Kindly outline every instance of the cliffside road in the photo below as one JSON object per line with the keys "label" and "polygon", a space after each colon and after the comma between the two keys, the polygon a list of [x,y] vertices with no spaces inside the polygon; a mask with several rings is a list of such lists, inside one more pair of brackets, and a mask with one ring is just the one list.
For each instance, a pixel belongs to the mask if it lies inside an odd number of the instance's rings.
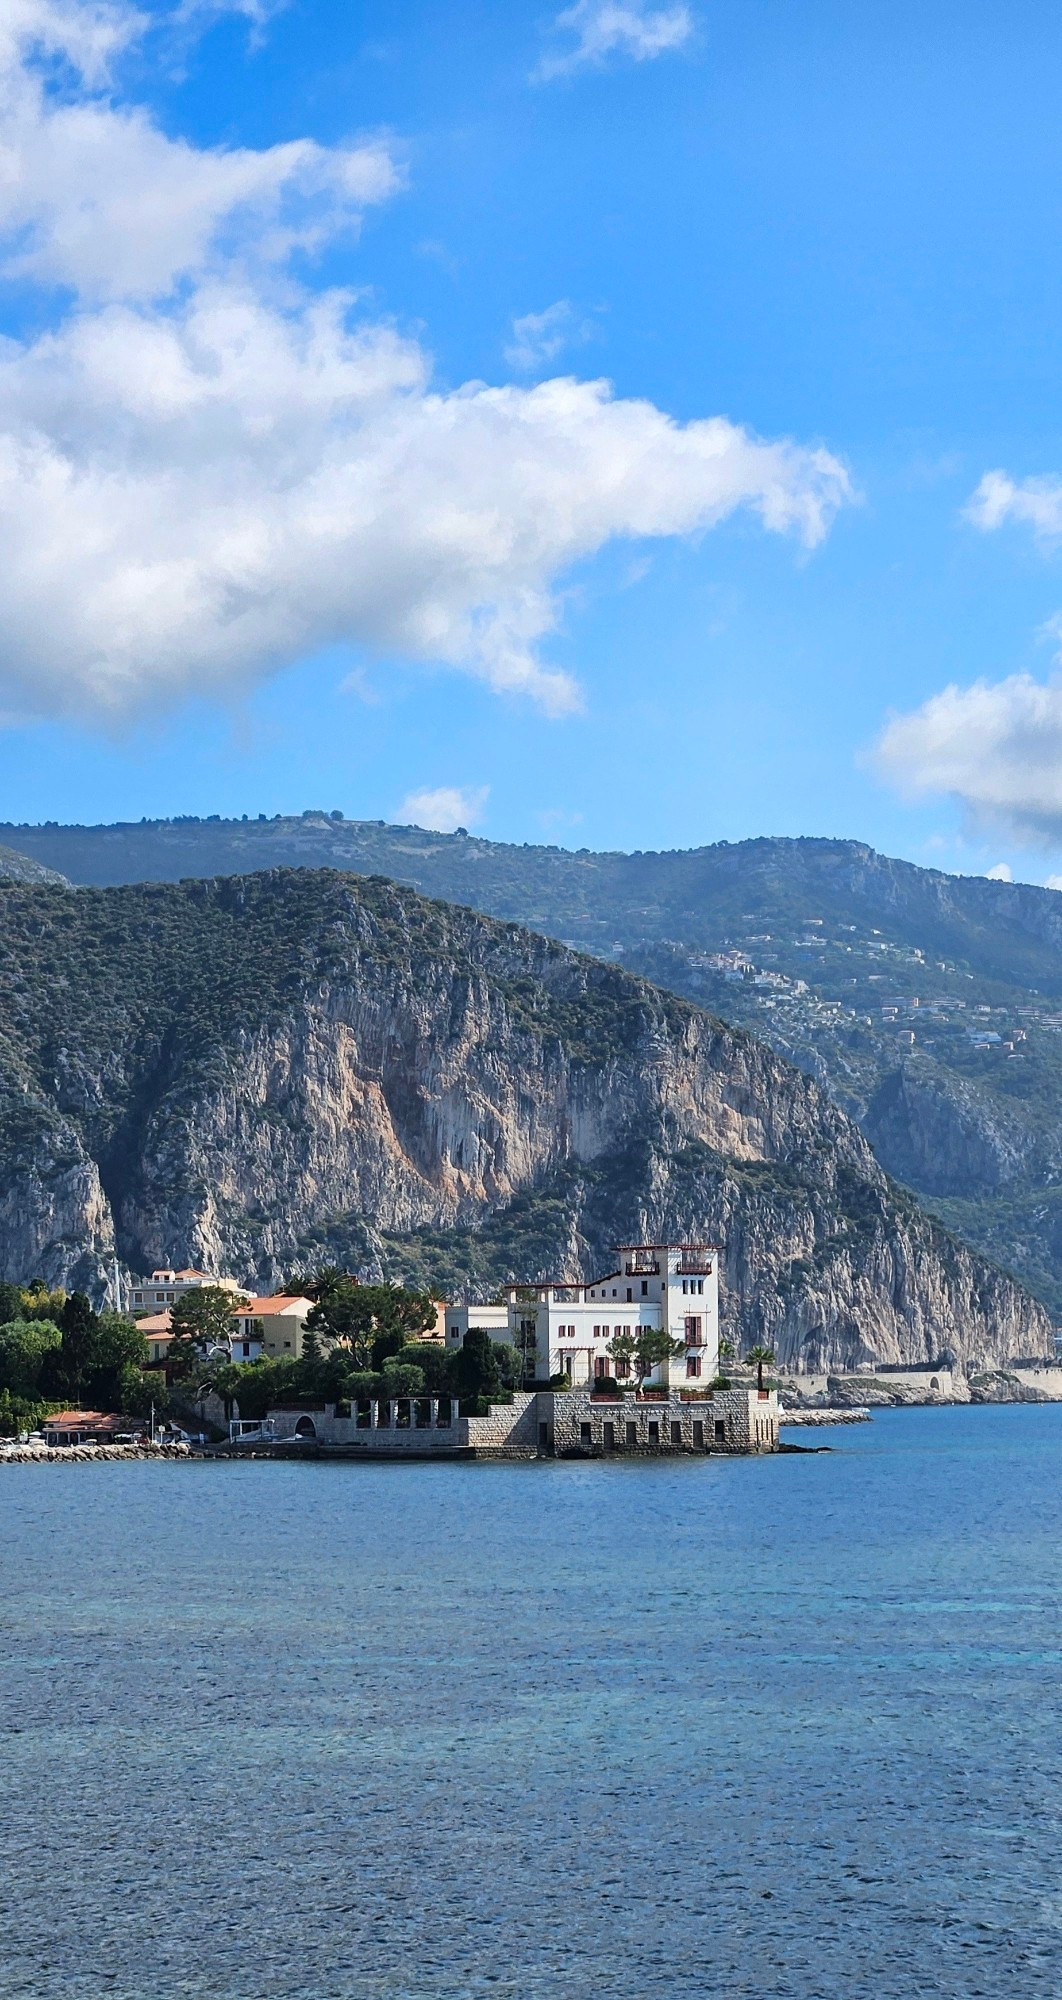
{"label": "cliffside road", "polygon": [[1053,1349],[1048,1315],[1023,1289],[928,1220],[882,1170],[857,1125],[813,1083],[764,1045],[642,979],[537,936],[377,880],[325,872],[275,871],[240,878],[100,890],[0,887],[3,1023],[0,1047],[0,1258],[4,1268],[99,1289],[114,1249],[139,1270],[176,1259],[272,1287],[292,1267],[329,1261],[442,1289],[460,1285],[486,1296],[505,1278],[601,1269],[615,1241],[715,1240],[724,1245],[724,1326],[733,1338],[827,1370],[867,1361],[934,1361],[942,1352],[982,1369]]}

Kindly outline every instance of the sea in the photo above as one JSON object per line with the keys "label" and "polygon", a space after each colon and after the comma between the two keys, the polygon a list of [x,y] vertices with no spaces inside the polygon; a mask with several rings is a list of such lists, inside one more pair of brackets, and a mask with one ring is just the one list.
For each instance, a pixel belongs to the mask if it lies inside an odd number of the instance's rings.
{"label": "sea", "polygon": [[658,2000],[697,1995],[895,2000],[1062,1995],[1062,1405],[887,1411],[866,1425],[787,1437],[828,1448],[767,1458],[425,1465],[246,1462],[0,1465],[0,1995],[168,2000]]}

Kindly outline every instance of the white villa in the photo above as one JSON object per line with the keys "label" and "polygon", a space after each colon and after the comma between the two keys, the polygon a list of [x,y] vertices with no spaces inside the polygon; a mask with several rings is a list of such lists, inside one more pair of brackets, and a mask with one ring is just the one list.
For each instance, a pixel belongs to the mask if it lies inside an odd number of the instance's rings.
{"label": "white villa", "polygon": [[607,1351],[614,1335],[637,1334],[640,1328],[664,1329],[681,1344],[681,1353],[654,1368],[648,1384],[674,1390],[712,1383],[719,1371],[718,1247],[705,1244],[620,1246],[615,1252],[616,1268],[586,1285],[550,1281],[508,1287],[505,1305],[446,1307],[446,1348],[460,1348],[469,1329],[487,1330],[494,1339],[514,1345],[526,1356],[528,1377],[545,1386],[552,1377],[566,1375],[576,1387],[613,1375],[621,1382],[631,1377],[631,1363],[615,1362]]}

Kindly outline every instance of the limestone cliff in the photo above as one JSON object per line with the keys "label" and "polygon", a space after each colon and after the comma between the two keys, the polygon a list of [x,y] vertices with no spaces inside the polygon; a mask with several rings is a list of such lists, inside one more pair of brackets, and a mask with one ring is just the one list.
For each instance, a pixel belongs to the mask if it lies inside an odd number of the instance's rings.
{"label": "limestone cliff", "polygon": [[138,1270],[175,1259],[221,1269],[260,1286],[306,1260],[343,1259],[364,1270],[490,1289],[502,1277],[592,1270],[616,1240],[716,1237],[725,1244],[726,1312],[731,1333],[821,1369],[864,1359],[969,1359],[983,1365],[1051,1349],[1048,1317],[1015,1283],[953,1240],[883,1175],[859,1129],[812,1082],[752,1038],[633,976],[528,933],[379,881],[308,870],[224,880],[103,890],[0,888],[0,931],[7,970],[0,1058],[0,1263],[5,1273],[100,1284],[113,1249]]}

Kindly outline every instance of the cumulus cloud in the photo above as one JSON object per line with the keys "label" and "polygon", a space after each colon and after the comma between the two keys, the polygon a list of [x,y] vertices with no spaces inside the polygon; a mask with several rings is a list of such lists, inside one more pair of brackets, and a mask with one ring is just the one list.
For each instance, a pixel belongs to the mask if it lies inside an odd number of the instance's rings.
{"label": "cumulus cloud", "polygon": [[976,832],[1006,831],[1024,845],[1057,846],[1062,838],[1062,675],[1043,683],[1023,672],[994,683],[982,680],[966,688],[950,685],[910,713],[893,718],[876,745],[876,762],[883,775],[905,795],[948,794],[960,804],[967,827]]}
{"label": "cumulus cloud", "polygon": [[481,821],[489,792],[489,786],[462,789],[451,785],[410,793],[402,802],[395,817],[397,824],[411,824],[442,833],[451,833],[460,828],[469,828]]}
{"label": "cumulus cloud", "polygon": [[985,532],[991,532],[1012,521],[1031,527],[1039,539],[1051,542],[1062,536],[1062,481],[1048,477],[1015,482],[1004,471],[994,470],[984,475],[964,511],[966,519]]}
{"label": "cumulus cloud", "polygon": [[44,333],[0,342],[0,705],[11,714],[115,717],[190,694],[224,695],[323,646],[346,645],[355,655],[450,665],[559,714],[578,705],[577,687],[541,658],[566,572],[613,540],[699,534],[744,507],[770,529],[815,545],[849,492],[845,468],[824,449],[756,438],[723,417],[677,423],[648,402],[615,397],[608,383],[558,379],[531,386],[435,388],[423,349],[362,312],[352,295],[272,283],[262,265],[269,227],[286,250],[284,202],[297,187],[320,229],[345,226],[353,209],[395,184],[386,148],[323,149],[301,140],[260,153],[208,151],[165,138],[141,109],[118,106],[86,83],[52,101],[31,57],[48,29],[88,77],[92,63],[107,65],[139,19],[121,8],[77,7],[72,0],[12,0],[35,29],[13,41],[8,16],[0,83],[20,117],[1,130],[0,213],[21,216],[0,271],[63,280],[78,292]]}
{"label": "cumulus cloud", "polygon": [[[280,263],[297,248],[313,248],[341,227],[352,228],[365,206],[393,194],[401,176],[391,150],[382,139],[328,149],[304,138],[261,150],[196,147],[165,135],[142,108],[117,104],[100,89],[117,54],[143,31],[144,16],[116,6],[78,6],[65,0],[9,0],[15,11],[0,34],[0,275],[70,288],[84,298],[154,299],[167,295],[178,281],[241,257]],[[37,49],[64,55],[83,81],[80,92],[53,94],[31,59]]]}
{"label": "cumulus cloud", "polygon": [[1013,875],[1010,866],[1005,862],[998,862],[986,871],[986,879],[1007,882],[1013,882]]}
{"label": "cumulus cloud", "polygon": [[569,301],[562,299],[539,313],[530,313],[513,319],[511,338],[505,349],[505,357],[511,366],[522,373],[536,372],[548,366],[566,347],[590,339],[593,328],[584,320],[580,320]]}
{"label": "cumulus cloud", "polygon": [[680,48],[693,35],[693,13],[686,4],[652,5],[646,0],[580,0],[557,15],[552,28],[563,37],[574,38],[542,60],[535,74],[542,81],[566,75],[581,67],[599,65],[614,56],[624,56],[640,62]]}

